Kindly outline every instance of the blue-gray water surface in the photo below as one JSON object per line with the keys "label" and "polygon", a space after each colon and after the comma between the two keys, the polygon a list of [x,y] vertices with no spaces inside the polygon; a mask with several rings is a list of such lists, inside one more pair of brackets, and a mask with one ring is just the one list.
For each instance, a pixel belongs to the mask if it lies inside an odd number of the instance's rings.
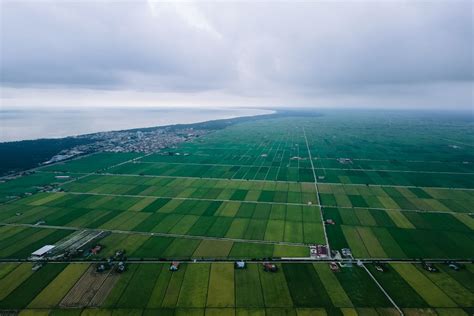
{"label": "blue-gray water surface", "polygon": [[58,109],[36,108],[34,109],[0,109],[0,142],[36,139],[43,138],[57,138],[98,132],[158,126],[186,123],[194,123],[217,119],[224,119],[243,116],[248,116],[273,113],[272,111],[256,109],[239,108],[215,109],[182,108],[178,109],[162,108],[132,108],[110,109],[99,108],[77,109]]}

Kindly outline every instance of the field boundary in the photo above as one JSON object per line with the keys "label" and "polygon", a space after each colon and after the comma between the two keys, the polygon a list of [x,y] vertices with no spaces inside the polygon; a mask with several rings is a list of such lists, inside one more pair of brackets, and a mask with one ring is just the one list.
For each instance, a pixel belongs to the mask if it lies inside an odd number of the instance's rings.
{"label": "field boundary", "polygon": [[314,167],[313,161],[310,150],[307,138],[304,127],[303,128],[303,133],[305,140],[307,149],[311,164],[313,174],[314,178],[314,186],[315,186],[318,205],[320,207],[320,211],[321,225],[322,225],[328,254],[329,258],[333,257],[332,256],[330,249],[329,239],[328,238],[325,225],[324,222],[323,211],[320,200],[319,192],[317,184],[318,184],[317,180],[317,176]]}
{"label": "field boundary", "polygon": [[[461,172],[439,171],[429,171],[411,170],[389,169],[376,169],[354,168],[348,168],[320,167],[315,167],[314,170],[338,170],[353,171],[376,172],[391,172],[410,173],[443,174],[468,175],[474,175],[474,172]],[[247,165],[243,164],[231,164],[209,163],[202,163],[180,162],[153,161],[135,161],[134,164],[161,164],[182,165],[205,166],[230,167],[238,166],[239,167],[270,167],[272,166],[262,164],[258,165],[250,164]],[[296,167],[286,167],[292,169],[300,169],[302,168]],[[313,158],[314,160],[318,160],[318,158]]]}
{"label": "field boundary", "polygon": [[208,240],[213,240],[228,241],[249,243],[262,244],[282,245],[291,246],[304,246],[306,247],[310,244],[292,242],[278,241],[242,239],[238,238],[220,237],[203,236],[191,235],[168,233],[152,232],[130,231],[126,230],[119,230],[100,228],[77,227],[69,226],[40,225],[21,223],[4,223],[0,222],[0,226],[13,226],[22,227],[39,228],[46,229],[69,230],[74,231],[87,230],[101,232],[107,232],[119,234],[138,235],[148,236],[163,237],[170,237],[187,239]]}
{"label": "field boundary", "polygon": [[402,316],[404,315],[403,311],[400,308],[396,303],[390,296],[383,287],[373,275],[367,268],[363,262],[361,265],[371,278],[376,284],[379,288],[384,294],[391,303],[398,311]]}
{"label": "field boundary", "polygon": [[[223,181],[223,180],[230,181],[241,181],[264,182],[289,183],[295,183],[299,184],[304,183],[314,183],[312,182],[301,181],[279,180],[267,180],[245,179],[225,178],[203,177],[179,176],[158,175],[144,174],[143,175],[137,174],[115,173],[105,173],[101,172],[85,173],[78,172],[58,171],[38,171],[36,172],[47,173],[53,173],[76,174],[90,175],[109,176],[139,177],[158,178],[173,178],[196,179],[214,180]],[[322,182],[318,183],[324,185],[340,186],[344,186],[383,187],[406,188],[424,188],[442,190],[447,190],[474,191],[474,188],[451,187],[421,186],[407,185],[385,184],[374,184],[346,183]]]}

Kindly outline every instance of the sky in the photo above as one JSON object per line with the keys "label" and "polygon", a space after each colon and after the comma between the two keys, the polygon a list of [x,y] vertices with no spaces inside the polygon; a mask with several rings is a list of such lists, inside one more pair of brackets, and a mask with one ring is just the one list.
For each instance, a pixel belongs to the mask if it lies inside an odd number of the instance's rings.
{"label": "sky", "polygon": [[413,109],[423,108],[469,110],[474,109],[473,92],[473,0],[401,1],[396,0],[364,1],[175,1],[137,0],[133,1],[1,0],[0,56],[0,99],[2,108],[30,107],[116,107],[127,106],[192,107],[356,107]]}

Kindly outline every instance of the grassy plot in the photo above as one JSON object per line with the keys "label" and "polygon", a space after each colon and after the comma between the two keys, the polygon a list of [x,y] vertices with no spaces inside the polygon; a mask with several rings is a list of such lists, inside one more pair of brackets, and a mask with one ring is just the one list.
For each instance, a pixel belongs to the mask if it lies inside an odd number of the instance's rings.
{"label": "grassy plot", "polygon": [[29,203],[29,205],[36,206],[42,205],[53,201],[60,198],[64,197],[64,194],[60,193],[49,193],[48,194],[44,194],[41,198],[36,200]]}
{"label": "grassy plot", "polygon": [[66,267],[66,264],[48,264],[30,276],[27,280],[22,283],[0,302],[0,309],[20,309],[26,307],[43,289],[45,287]]}
{"label": "grassy plot", "polygon": [[145,209],[146,207],[150,205],[154,202],[156,202],[156,198],[143,198],[143,199],[131,206],[128,210],[129,211],[141,211]]}
{"label": "grassy plot", "polygon": [[354,306],[361,307],[391,307],[391,304],[363,268],[355,267],[351,268],[344,268],[339,272],[335,274],[339,282],[352,302]]}
{"label": "grassy plot", "polygon": [[235,305],[234,282],[234,268],[232,264],[228,263],[215,263],[211,265],[211,270],[209,282],[209,286],[206,307],[232,307]]}
{"label": "grassy plot", "polygon": [[400,228],[411,229],[415,229],[415,226],[404,216],[403,212],[395,211],[387,211],[387,213],[390,217],[393,222]]}
{"label": "grassy plot", "polygon": [[143,264],[138,266],[132,277],[128,283],[125,289],[115,307],[124,308],[144,308],[147,304],[152,291],[154,287],[156,281],[161,271],[160,266],[153,264]]}
{"label": "grassy plot", "polygon": [[0,266],[0,280],[7,275],[12,271],[18,266],[18,263],[1,263]]}
{"label": "grassy plot", "polygon": [[458,305],[450,299],[446,294],[435,285],[420,271],[412,264],[402,264],[404,263],[397,264],[393,263],[391,265],[395,270],[424,300],[429,305],[433,307],[455,307]]}
{"label": "grassy plot", "polygon": [[32,265],[28,263],[22,263],[24,264],[17,265],[10,273],[3,277],[0,281],[0,302],[6,297],[14,290],[19,286],[33,274]]}
{"label": "grassy plot", "polygon": [[264,272],[263,268],[259,268],[259,273],[265,305],[265,306],[270,307],[289,307],[293,305],[293,302],[291,296],[285,277],[284,273],[281,273],[282,267],[279,263],[278,266],[280,273],[272,273]]}
{"label": "grassy plot", "polygon": [[42,168],[42,170],[55,171],[80,172],[92,172],[98,170],[104,169],[119,163],[127,161],[134,158],[139,157],[140,154],[134,153],[120,153],[102,152],[78,159],[73,160],[63,163],[53,165]]}
{"label": "grassy plot", "polygon": [[72,231],[65,230],[45,229],[38,229],[28,228],[30,235],[22,239],[17,239],[16,242],[7,247],[0,249],[0,257],[11,258],[25,258],[31,255],[32,252],[47,244],[53,244],[72,233]]}
{"label": "grassy plot", "polygon": [[322,244],[326,243],[324,235],[323,224],[319,222],[309,222],[303,221],[304,242],[307,243],[315,243]]}
{"label": "grassy plot", "polygon": [[304,239],[303,234],[303,227],[302,222],[297,222],[287,221],[285,222],[284,237],[284,241],[296,243],[303,243]]}
{"label": "grassy plot", "polygon": [[232,249],[230,252],[229,257],[240,258],[259,258],[272,257],[274,250],[274,245],[272,244],[247,243],[243,242],[234,242]]}
{"label": "grassy plot", "polygon": [[290,257],[296,257],[298,258],[309,257],[310,255],[309,251],[309,247],[305,246],[285,245],[275,244],[274,247],[273,257],[277,258],[279,257],[283,257],[287,258]]}
{"label": "grassy plot", "polygon": [[315,263],[313,265],[327,292],[334,306],[339,307],[352,307],[353,305],[350,299],[342,287],[337,278],[326,263],[320,263],[322,264]]}
{"label": "grassy plot", "polygon": [[381,245],[379,241],[373,233],[371,228],[367,227],[358,227],[357,230],[364,244],[364,245],[368,252],[371,257],[378,258],[383,258],[387,257],[387,256]]}
{"label": "grassy plot", "polygon": [[163,270],[164,273],[172,274],[168,284],[162,303],[162,307],[171,308],[175,307],[177,303],[183,281],[188,265],[182,265],[179,270],[174,272],[168,271]]}
{"label": "grassy plot", "polygon": [[355,257],[360,257],[365,258],[370,256],[364,244],[363,240],[362,240],[356,227],[343,225],[341,228],[348,243],[350,248],[351,248],[352,252]]}
{"label": "grassy plot", "polygon": [[188,265],[181,288],[178,300],[177,306],[182,307],[206,307],[206,302],[208,290],[208,285],[210,273],[210,264],[192,264]]}
{"label": "grassy plot", "polygon": [[201,240],[195,239],[176,238],[168,247],[164,252],[162,257],[171,258],[188,258],[192,256],[195,250],[198,246]]}
{"label": "grassy plot", "polygon": [[128,284],[133,277],[139,265],[129,265],[127,269],[127,273],[121,275],[119,279],[116,283],[114,287],[107,297],[105,301],[102,305],[102,307],[109,308],[114,308],[121,297],[126,288],[127,288]]}
{"label": "grassy plot", "polygon": [[269,220],[267,223],[266,229],[265,231],[264,240],[279,241],[283,241],[284,234],[285,228],[285,221],[283,220]]}
{"label": "grassy plot", "polygon": [[28,306],[28,308],[50,308],[58,305],[61,300],[74,285],[88,268],[90,264],[69,264],[57,277],[42,290]]}
{"label": "grassy plot", "polygon": [[430,273],[426,271],[419,268],[431,281],[461,307],[474,307],[474,294],[470,290],[466,288],[460,283],[453,278],[447,273],[441,271],[438,273]]}
{"label": "grassy plot", "polygon": [[232,241],[218,240],[202,240],[199,245],[194,252],[192,256],[196,258],[203,257],[211,257],[216,258],[223,257],[227,257],[232,249],[233,243]]}
{"label": "grassy plot", "polygon": [[420,308],[424,307],[428,307],[428,305],[418,293],[401,277],[395,269],[391,269],[389,265],[385,272],[380,272],[375,269],[373,265],[370,264],[366,264],[367,267],[372,274],[388,293],[395,301],[400,307],[407,308],[416,307]]}
{"label": "grassy plot", "polygon": [[283,264],[283,270],[292,298],[294,305],[300,307],[317,307],[332,306],[332,303],[319,277],[311,264]]}
{"label": "grassy plot", "polygon": [[214,237],[224,237],[232,223],[232,218],[224,217],[217,217],[215,221],[206,233],[207,236]]}
{"label": "grassy plot", "polygon": [[389,231],[385,228],[379,227],[375,227],[371,229],[373,233],[379,241],[382,246],[384,251],[389,258],[405,258],[407,257],[400,246],[392,236]]}
{"label": "grassy plot", "polygon": [[168,285],[173,274],[168,271],[168,265],[164,264],[160,264],[156,267],[161,271],[156,281],[153,289],[150,296],[147,304],[147,308],[161,308],[163,300],[165,296]]}
{"label": "grassy plot", "polygon": [[254,264],[249,264],[246,269],[235,270],[235,280],[236,302],[236,306],[241,307],[260,307],[264,306],[264,302],[260,279],[258,269],[260,268]]}

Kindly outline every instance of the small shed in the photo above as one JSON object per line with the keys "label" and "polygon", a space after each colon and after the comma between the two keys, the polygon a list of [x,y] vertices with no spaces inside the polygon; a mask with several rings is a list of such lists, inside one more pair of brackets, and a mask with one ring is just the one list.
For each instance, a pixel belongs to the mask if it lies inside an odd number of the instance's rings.
{"label": "small shed", "polygon": [[238,261],[236,261],[234,265],[235,269],[245,269],[246,267],[246,263],[242,260]]}

